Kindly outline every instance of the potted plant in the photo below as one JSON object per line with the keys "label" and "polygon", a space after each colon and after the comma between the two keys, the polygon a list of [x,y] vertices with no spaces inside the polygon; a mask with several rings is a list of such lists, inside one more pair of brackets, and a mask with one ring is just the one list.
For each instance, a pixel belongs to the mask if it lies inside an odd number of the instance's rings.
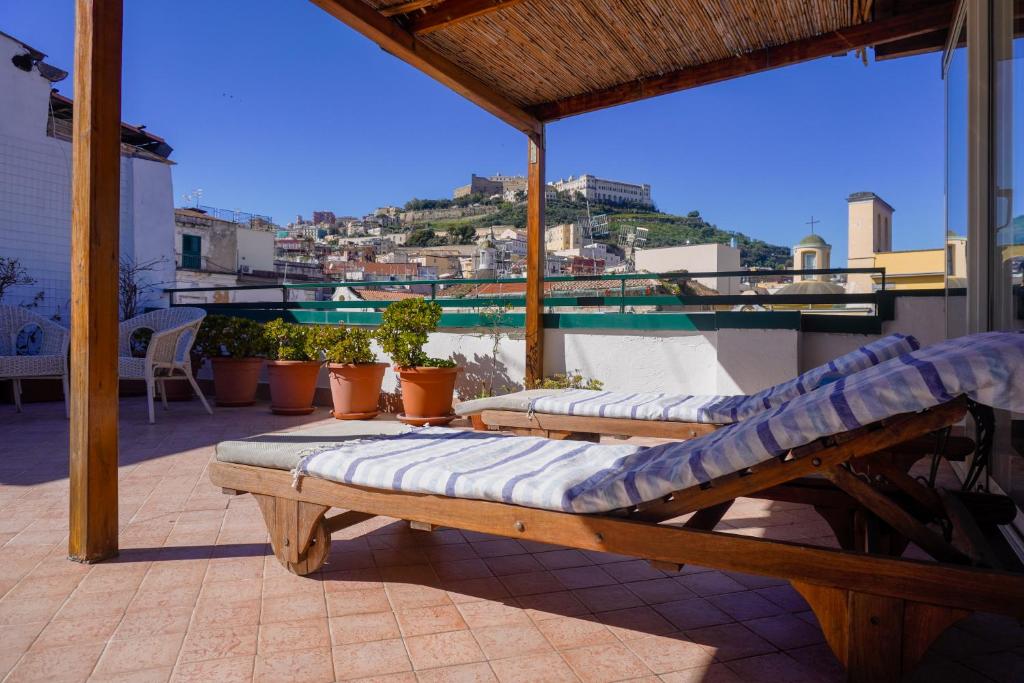
{"label": "potted plant", "polygon": [[559,373],[543,378],[528,385],[527,389],[581,389],[598,391],[602,389],[604,385],[603,382],[597,379],[585,377],[579,370],[565,373]]}
{"label": "potted plant", "polygon": [[450,359],[429,358],[423,350],[430,333],[437,329],[442,310],[436,302],[428,302],[420,298],[400,300],[388,306],[382,314],[382,324],[374,333],[384,352],[391,357],[400,380],[403,410],[398,419],[409,424],[420,425],[428,424],[435,425],[447,424],[453,420],[452,403],[456,377],[459,370]]}
{"label": "potted plant", "polygon": [[371,348],[372,335],[369,331],[357,328],[336,327],[326,329],[322,335],[334,410],[332,414],[337,419],[355,420],[376,418],[383,379],[387,363],[378,362]]}
{"label": "potted plant", "polygon": [[264,330],[268,347],[268,379],[271,397],[271,409],[275,414],[302,415],[314,412],[313,401],[321,362],[318,336],[321,332],[318,326],[307,326],[276,319],[264,324]]}
{"label": "potted plant", "polygon": [[266,353],[266,345],[262,327],[259,323],[249,319],[218,315],[210,315],[205,318],[200,328],[193,348],[202,356],[210,359],[213,373],[215,398],[218,406],[246,406],[254,403],[260,373]]}

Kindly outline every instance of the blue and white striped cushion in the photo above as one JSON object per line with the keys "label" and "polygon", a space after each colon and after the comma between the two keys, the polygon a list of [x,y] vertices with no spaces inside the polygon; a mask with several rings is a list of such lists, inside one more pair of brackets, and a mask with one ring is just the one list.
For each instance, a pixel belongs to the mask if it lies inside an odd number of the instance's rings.
{"label": "blue and white striped cushion", "polygon": [[823,381],[848,375],[884,361],[918,349],[920,345],[913,336],[893,334],[866,345],[802,374],[795,378],[752,395],[723,396],[709,395],[678,395],[659,393],[634,393],[587,390],[571,390],[533,399],[530,404],[530,411],[548,414],[721,424],[730,424],[780,405],[821,385]]}
{"label": "blue and white striped cushion", "polygon": [[531,507],[580,513],[591,513],[629,507],[756,465],[824,436],[842,433],[898,414],[925,410],[963,395],[999,409],[1024,412],[1024,333],[987,333],[948,341],[894,358],[801,395],[787,403],[696,439],[645,448],[627,445],[605,445],[434,428],[329,447],[304,458],[297,472],[336,481],[383,489],[497,501]]}

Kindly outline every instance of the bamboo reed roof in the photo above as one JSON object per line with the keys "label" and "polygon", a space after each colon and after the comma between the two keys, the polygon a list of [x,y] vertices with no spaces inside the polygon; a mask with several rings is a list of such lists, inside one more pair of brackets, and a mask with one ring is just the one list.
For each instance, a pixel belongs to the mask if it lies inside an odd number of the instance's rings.
{"label": "bamboo reed roof", "polygon": [[951,0],[311,0],[396,55],[524,131],[535,132],[543,122],[815,58],[926,36],[931,44],[938,44],[935,34],[948,28],[954,4]]}
{"label": "bamboo reed roof", "polygon": [[[426,44],[519,105],[527,107],[753,51],[817,35],[855,24],[850,0],[727,0],[720,2],[701,0],[528,0],[421,36]],[[366,0],[377,10],[394,4],[393,0]]]}

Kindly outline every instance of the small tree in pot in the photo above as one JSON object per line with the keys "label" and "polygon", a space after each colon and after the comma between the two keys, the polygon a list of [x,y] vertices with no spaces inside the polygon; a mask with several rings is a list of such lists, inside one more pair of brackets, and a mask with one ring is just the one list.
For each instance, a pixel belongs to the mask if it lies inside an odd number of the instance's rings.
{"label": "small tree in pot", "polygon": [[397,419],[410,424],[446,424],[453,419],[452,402],[456,377],[459,370],[451,360],[428,357],[423,350],[431,332],[436,331],[441,315],[441,308],[437,303],[418,298],[410,298],[388,305],[382,316],[382,323],[375,334],[383,350],[391,357],[400,380],[404,413]]}
{"label": "small tree in pot", "polygon": [[378,413],[378,405],[382,382],[387,364],[378,361],[371,347],[372,335],[368,330],[346,327],[326,328],[322,335],[334,408],[333,414],[336,419],[373,419]]}
{"label": "small tree in pot", "polygon": [[269,349],[268,375],[271,397],[271,411],[277,414],[299,415],[312,413],[314,409],[312,405],[321,362],[321,339],[323,327],[309,326],[286,322],[276,318],[263,326]]}
{"label": "small tree in pot", "polygon": [[205,318],[192,348],[211,361],[216,402],[220,406],[246,406],[254,403],[260,373],[268,347],[260,323],[248,319],[218,315],[210,315]]}

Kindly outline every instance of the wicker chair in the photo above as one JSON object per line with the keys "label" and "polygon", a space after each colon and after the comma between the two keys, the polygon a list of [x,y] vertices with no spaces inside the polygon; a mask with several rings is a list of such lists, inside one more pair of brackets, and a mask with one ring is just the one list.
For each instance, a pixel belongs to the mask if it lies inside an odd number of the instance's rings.
{"label": "wicker chair", "polygon": [[22,307],[0,305],[0,380],[12,380],[15,406],[18,412],[22,412],[21,399],[21,381],[25,379],[61,379],[63,386],[66,416],[69,416],[69,388],[68,363],[69,333],[64,327],[39,315],[34,314]]}
{"label": "wicker chair", "polygon": [[[199,398],[207,412],[212,415],[212,411],[193,375],[190,352],[198,331],[206,314],[202,309],[190,307],[173,307],[139,315],[121,323],[119,333],[119,378],[145,380],[150,423],[155,423],[154,406],[155,392],[159,389],[164,408],[168,409],[165,386],[166,381],[188,381]],[[141,331],[152,331],[144,355],[133,355],[134,334]]]}

